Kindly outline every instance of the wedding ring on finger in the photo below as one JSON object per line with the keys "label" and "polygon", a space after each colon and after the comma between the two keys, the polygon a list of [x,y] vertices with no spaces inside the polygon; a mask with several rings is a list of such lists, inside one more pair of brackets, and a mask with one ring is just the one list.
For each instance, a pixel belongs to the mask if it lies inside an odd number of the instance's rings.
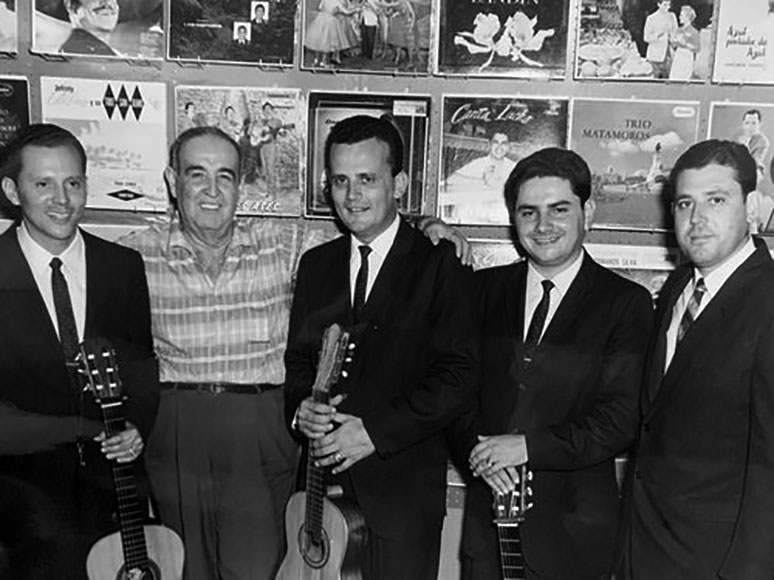
{"label": "wedding ring on finger", "polygon": [[335,461],[338,463],[339,463],[343,462],[345,458],[344,457],[340,452],[337,452],[334,456]]}

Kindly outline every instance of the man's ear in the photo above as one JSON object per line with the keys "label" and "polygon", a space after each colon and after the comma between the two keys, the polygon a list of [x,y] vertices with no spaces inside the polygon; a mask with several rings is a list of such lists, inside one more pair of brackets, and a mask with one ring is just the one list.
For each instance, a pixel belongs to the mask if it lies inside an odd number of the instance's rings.
{"label": "man's ear", "polygon": [[584,203],[583,207],[584,213],[584,230],[588,232],[591,228],[596,208],[596,204],[592,198],[588,198]]}
{"label": "man's ear", "polygon": [[176,184],[177,180],[177,175],[175,171],[172,167],[168,166],[164,169],[164,178],[166,185],[168,189],[168,193],[172,199],[177,200]]}
{"label": "man's ear", "polygon": [[14,180],[7,176],[3,177],[0,183],[2,190],[6,197],[12,204],[16,206],[20,206],[20,202],[17,188]]}
{"label": "man's ear", "polygon": [[401,198],[406,192],[408,188],[408,177],[404,170],[399,173],[399,174],[394,177],[394,190],[393,197],[397,199]]}

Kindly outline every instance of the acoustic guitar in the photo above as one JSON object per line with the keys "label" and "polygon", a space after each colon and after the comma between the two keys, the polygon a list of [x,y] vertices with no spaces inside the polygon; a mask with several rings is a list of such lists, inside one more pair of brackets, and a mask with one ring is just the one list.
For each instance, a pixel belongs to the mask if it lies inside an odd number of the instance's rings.
{"label": "acoustic guitar", "polygon": [[524,580],[526,576],[519,529],[520,524],[524,521],[525,514],[532,506],[530,499],[532,495],[531,483],[532,479],[532,473],[525,464],[517,468],[519,476],[519,482],[514,490],[505,494],[495,493],[493,507],[495,514],[494,522],[497,528],[502,575],[504,580]]}
{"label": "acoustic guitar", "polygon": [[[345,499],[326,496],[323,468],[316,467],[310,452],[307,464],[306,491],[294,494],[289,501],[286,511],[286,528],[288,552],[276,577],[277,580],[358,580],[362,578],[359,563],[361,553],[367,541],[367,528],[364,519],[356,507]],[[337,382],[348,349],[349,334],[343,331],[339,325],[333,324],[325,330],[319,365],[312,391],[314,401],[327,404],[331,386]]]}
{"label": "acoustic guitar", "polygon": [[[113,459],[111,463],[120,531],[104,537],[93,545],[88,555],[86,564],[89,580],[178,580],[182,578],[184,553],[182,541],[175,532],[161,525],[143,525],[143,516],[136,488],[132,463],[119,463]],[[109,438],[127,429],[123,413],[123,392],[114,351],[107,341],[96,339],[88,339],[81,346],[78,360],[80,373],[86,377],[86,388],[91,392],[102,411],[105,433]]]}

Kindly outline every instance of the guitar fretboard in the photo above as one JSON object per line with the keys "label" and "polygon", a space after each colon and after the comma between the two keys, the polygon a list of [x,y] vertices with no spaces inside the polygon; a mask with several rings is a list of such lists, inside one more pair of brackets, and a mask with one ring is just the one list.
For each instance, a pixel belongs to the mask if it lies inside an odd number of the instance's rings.
{"label": "guitar fretboard", "polygon": [[[323,470],[315,465],[310,448],[308,452],[306,487],[306,502],[305,525],[307,532],[315,543],[320,543],[322,532],[323,502],[325,487]],[[327,392],[316,390],[312,392],[315,402],[328,404],[329,396]]]}
{"label": "guitar fretboard", "polygon": [[501,524],[497,523],[497,528],[501,561],[501,568],[504,580],[523,580],[526,578],[524,561],[522,553],[521,539],[519,529],[517,524]]}
{"label": "guitar fretboard", "polygon": [[[148,556],[143,524],[143,519],[135,482],[134,472],[132,464],[121,464],[113,459],[112,464],[112,472],[117,501],[117,508],[121,534],[120,534],[126,569],[143,568],[148,564]],[[103,401],[100,405],[102,410],[105,429],[108,437],[115,435],[126,429],[121,400]]]}

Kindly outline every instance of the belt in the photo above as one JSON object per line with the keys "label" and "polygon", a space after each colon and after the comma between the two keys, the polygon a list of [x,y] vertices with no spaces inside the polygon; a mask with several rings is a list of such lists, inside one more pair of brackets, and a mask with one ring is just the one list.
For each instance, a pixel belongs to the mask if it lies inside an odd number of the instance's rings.
{"label": "belt", "polygon": [[250,384],[244,384],[213,382],[162,382],[160,387],[164,390],[175,390],[192,391],[214,395],[218,395],[223,393],[240,394],[259,394],[282,387],[281,384],[266,383]]}

